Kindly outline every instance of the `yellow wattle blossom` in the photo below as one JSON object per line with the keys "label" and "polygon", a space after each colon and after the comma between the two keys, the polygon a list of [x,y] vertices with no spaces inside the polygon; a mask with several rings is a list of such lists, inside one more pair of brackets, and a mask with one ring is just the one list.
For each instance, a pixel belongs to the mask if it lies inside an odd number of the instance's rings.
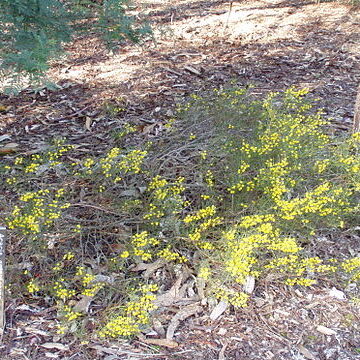
{"label": "yellow wattle blossom", "polygon": [[341,266],[344,271],[348,273],[352,273],[352,277],[351,277],[353,281],[357,281],[360,280],[360,257],[353,257],[355,258],[348,259],[342,262]]}
{"label": "yellow wattle blossom", "polygon": [[51,226],[54,222],[56,220],[60,218],[64,209],[68,208],[70,204],[60,202],[58,194],[63,194],[62,189],[55,192],[54,200],[49,199],[50,195],[50,190],[46,189],[44,190],[40,190],[36,192],[28,192],[20,196],[19,200],[25,204],[20,208],[19,206],[15,206],[11,214],[7,219],[7,224],[10,229],[16,229],[26,234],[35,234],[40,233],[43,227]]}
{"label": "yellow wattle blossom", "polygon": [[213,205],[212,205],[205,208],[198,210],[195,214],[186,216],[183,221],[186,223],[188,223],[204,219],[205,218],[215,215],[216,211],[216,207]]}
{"label": "yellow wattle blossom", "polygon": [[29,293],[33,294],[34,293],[39,291],[40,289],[39,285],[33,280],[31,280],[27,283],[26,287]]}
{"label": "yellow wattle blossom", "polygon": [[182,263],[187,262],[187,261],[186,257],[183,256],[174,251],[170,250],[170,247],[167,247],[167,248],[160,250],[157,254],[158,257],[163,258],[168,261],[176,261],[180,263]]}
{"label": "yellow wattle blossom", "polygon": [[198,272],[198,277],[204,279],[204,280],[208,280],[210,277],[211,273],[211,269],[208,267],[201,267]]}
{"label": "yellow wattle blossom", "polygon": [[99,334],[102,338],[107,336],[115,338],[121,336],[130,336],[139,333],[141,326],[148,324],[149,320],[150,312],[156,309],[156,305],[153,303],[156,297],[152,292],[159,290],[156,284],[143,285],[139,290],[140,292],[139,298],[128,302],[125,306],[123,312],[111,320],[100,330]]}

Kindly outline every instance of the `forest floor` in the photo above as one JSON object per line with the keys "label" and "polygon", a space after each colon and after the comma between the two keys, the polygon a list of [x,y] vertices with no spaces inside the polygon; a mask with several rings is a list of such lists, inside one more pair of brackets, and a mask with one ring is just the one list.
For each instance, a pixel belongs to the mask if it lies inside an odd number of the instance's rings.
{"label": "forest floor", "polygon": [[[174,116],[176,105],[184,102],[189,95],[225,85],[232,81],[239,85],[254,85],[253,92],[261,94],[282,90],[292,86],[309,88],[311,97],[319,99],[318,103],[332,123],[334,131],[347,131],[351,129],[356,89],[360,81],[360,11],[349,6],[333,2],[319,3],[294,0],[271,0],[234,2],[231,7],[229,2],[204,0],[158,1],[147,0],[138,4],[138,8],[150,21],[155,33],[155,42],[148,42],[141,47],[127,44],[114,54],[109,53],[97,39],[90,36],[74,41],[67,49],[69,57],[54,62],[50,74],[60,86],[58,90],[43,90],[37,93],[26,89],[17,96],[0,95],[0,103],[4,109],[0,114],[0,153],[4,154],[14,148],[19,154],[38,149],[51,138],[60,135],[66,137],[69,143],[81,145],[84,156],[100,149],[106,149],[111,142],[113,130],[125,123],[137,124],[140,137],[158,139],[166,135],[162,126]],[[53,316],[52,309],[25,303],[19,299],[7,299],[7,327],[0,350],[1,359],[66,359],[70,360],[101,359],[157,359],[226,359],[347,360],[360,359],[360,325],[359,307],[354,306],[343,291],[335,286],[302,288],[296,289],[264,282],[255,289],[252,304],[246,309],[226,311],[215,320],[210,320],[207,308],[195,316],[190,316],[178,326],[174,339],[176,343],[157,342],[156,336],[140,336],[131,341],[112,341],[81,343],[72,339],[68,341],[50,332],[49,325]],[[119,107],[126,109],[117,113]]]}

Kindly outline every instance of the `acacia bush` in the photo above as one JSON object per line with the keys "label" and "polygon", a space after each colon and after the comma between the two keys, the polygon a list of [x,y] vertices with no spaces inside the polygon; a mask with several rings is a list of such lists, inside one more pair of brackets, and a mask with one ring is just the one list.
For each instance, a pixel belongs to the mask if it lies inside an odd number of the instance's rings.
{"label": "acacia bush", "polygon": [[74,36],[88,34],[97,35],[102,38],[109,48],[115,48],[120,46],[122,40],[128,39],[134,42],[138,42],[151,33],[149,26],[144,23],[140,24],[134,16],[127,15],[127,0],[105,0],[101,2],[96,2],[80,0],[1,0],[0,5],[0,75],[3,82],[7,81],[9,87],[19,85],[21,79],[27,79],[33,84],[43,82],[50,60],[56,59],[63,54],[63,45],[72,40]]}
{"label": "acacia bush", "polygon": [[237,308],[246,306],[253,295],[246,288],[250,280],[260,282],[271,274],[271,281],[292,286],[315,286],[318,282],[337,281],[339,286],[360,281],[360,258],[344,253],[330,255],[317,250],[318,239],[338,235],[343,231],[355,232],[359,215],[360,179],[360,133],[335,137],[327,133],[327,123],[306,98],[306,91],[290,89],[282,93],[271,93],[263,100],[253,99],[246,90],[236,87],[216,90],[201,96],[195,94],[187,104],[180,106],[176,117],[168,122],[166,136],[169,140],[162,145],[140,141],[132,148],[125,147],[130,137],[137,138],[136,127],[125,126],[116,137],[116,145],[91,157],[81,157],[74,144],[69,146],[64,139],[53,141],[44,152],[26,156],[8,157],[0,172],[6,186],[6,196],[13,199],[8,208],[7,225],[11,230],[14,243],[10,261],[27,264],[23,273],[12,274],[14,286],[8,289],[35,302],[41,299],[57,307],[59,320],[58,331],[62,334],[87,331],[81,319],[87,316],[87,307],[79,306],[86,299],[96,304],[101,317],[95,333],[102,337],[130,336],[147,328],[156,309],[154,299],[168,288],[167,275],[143,277],[131,269],[142,268],[154,263],[167,274],[174,274],[175,269],[191,269],[198,283],[205,284],[205,296],[225,300]]}

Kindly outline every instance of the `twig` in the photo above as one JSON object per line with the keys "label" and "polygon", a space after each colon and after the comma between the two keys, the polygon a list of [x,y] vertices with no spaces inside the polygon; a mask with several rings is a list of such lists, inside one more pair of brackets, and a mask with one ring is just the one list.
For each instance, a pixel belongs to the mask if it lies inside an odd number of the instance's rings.
{"label": "twig", "polygon": [[91,104],[88,105],[82,109],[79,110],[69,115],[59,118],[54,119],[51,121],[59,121],[74,117],[80,114],[91,106]]}
{"label": "twig", "polygon": [[225,26],[226,29],[228,26],[229,21],[233,5],[233,1],[230,1],[229,11],[227,19]]}
{"label": "twig", "polygon": [[71,206],[76,207],[87,207],[95,209],[111,214],[119,216],[123,215],[107,209],[94,205],[85,203],[78,203],[76,204],[71,204]]}

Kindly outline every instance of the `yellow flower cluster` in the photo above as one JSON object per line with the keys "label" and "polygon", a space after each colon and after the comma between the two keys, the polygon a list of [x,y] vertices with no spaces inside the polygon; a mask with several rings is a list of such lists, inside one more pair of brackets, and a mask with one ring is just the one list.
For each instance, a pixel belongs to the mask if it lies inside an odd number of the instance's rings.
{"label": "yellow flower cluster", "polygon": [[7,177],[9,178],[5,178],[7,179],[5,180],[8,185],[12,185],[16,184],[17,180],[17,178],[15,177]]}
{"label": "yellow flower cluster", "polygon": [[199,269],[198,273],[198,277],[204,279],[204,280],[208,280],[209,279],[211,275],[211,271],[210,267],[204,266],[203,266]]}
{"label": "yellow flower cluster", "polygon": [[57,139],[54,141],[55,149],[56,150],[48,152],[48,158],[50,162],[53,162],[53,164],[58,164],[58,160],[67,152],[74,149],[75,148],[74,145],[66,145],[65,143],[65,139]]}
{"label": "yellow flower cluster", "polygon": [[332,273],[337,270],[337,266],[331,265],[323,264],[323,260],[317,257],[307,258],[302,258],[298,255],[291,254],[291,255],[274,259],[270,261],[264,268],[270,269],[274,269],[281,273],[292,274],[294,277],[287,279],[286,283],[290,285],[294,284],[303,285],[311,285],[315,282],[313,280],[303,276],[305,275],[309,275],[313,276],[318,273]]}
{"label": "yellow flower cluster", "polygon": [[130,301],[126,304],[122,314],[109,321],[99,333],[100,337],[111,337],[115,338],[121,336],[130,336],[139,333],[141,326],[147,325],[149,321],[149,313],[157,308],[152,302],[157,298],[152,292],[159,290],[156,284],[152,284],[150,285],[146,285],[140,288],[140,295],[137,299]]}
{"label": "yellow flower cluster", "polygon": [[286,238],[280,240],[280,241],[272,243],[271,243],[266,247],[270,250],[281,251],[285,253],[298,253],[301,249],[301,247],[299,247],[295,238],[288,237],[284,237]]}
{"label": "yellow flower cluster", "polygon": [[29,293],[33,294],[34,293],[39,291],[40,289],[39,285],[33,280],[30,280],[26,285],[26,287]]}
{"label": "yellow flower cluster", "polygon": [[166,247],[158,252],[157,255],[158,257],[163,258],[168,261],[176,261],[180,263],[182,263],[187,262],[187,258],[171,250],[170,251],[170,247]]}
{"label": "yellow flower cluster", "polygon": [[[115,134],[116,139],[117,138],[121,138],[131,133],[133,133],[137,131],[137,127],[129,123],[125,123],[127,124],[124,124],[121,130]],[[119,112],[124,111],[124,108],[115,108],[113,111]]]}
{"label": "yellow flower cluster", "polygon": [[63,255],[62,260],[58,262],[53,266],[52,270],[56,272],[58,272],[66,267],[67,263],[75,258],[75,257],[74,253],[70,252],[67,252],[67,253]]}
{"label": "yellow flower cluster", "polygon": [[151,260],[153,255],[152,252],[152,247],[153,247],[159,244],[159,240],[156,239],[152,237],[150,237],[147,231],[143,231],[143,232],[136,234],[132,236],[131,241],[132,246],[134,255],[139,257],[144,261]]}
{"label": "yellow flower cluster", "polygon": [[147,190],[150,194],[152,201],[149,205],[148,211],[144,214],[143,219],[147,220],[151,220],[151,225],[157,226],[162,225],[160,221],[162,217],[175,215],[182,211],[186,204],[181,195],[184,191],[185,187],[183,184],[185,179],[182,177],[177,178],[174,183],[170,183],[165,179],[158,175],[150,181]]}
{"label": "yellow flower cluster", "polygon": [[109,321],[99,333],[100,337],[114,337],[112,338],[121,337],[127,337],[139,333],[140,329],[138,324],[135,318],[129,317],[125,315],[120,315]]}
{"label": "yellow flower cluster", "polygon": [[[251,235],[238,238],[233,230],[229,230],[231,231],[224,235],[224,239],[227,239],[226,244],[226,251],[224,254],[224,263],[226,272],[232,276],[236,282],[243,284],[249,275],[258,275],[258,272],[253,269],[253,265],[257,263],[255,251],[263,241],[264,237],[260,235]],[[266,235],[264,240],[267,240]]]}
{"label": "yellow flower cluster", "polygon": [[112,175],[110,171],[114,169],[114,165],[115,161],[120,154],[120,149],[116,147],[112,148],[104,158],[100,160],[100,166],[102,174],[103,175],[107,178],[111,177]]}
{"label": "yellow flower cluster", "polygon": [[104,284],[100,282],[95,282],[96,276],[87,272],[86,268],[83,266],[77,266],[75,276],[79,278],[80,278],[81,284],[81,285],[84,289],[81,291],[81,295],[91,296],[95,296],[98,291],[102,288],[103,288]]}
{"label": "yellow flower cluster", "polygon": [[99,282],[97,282],[92,286],[85,289],[81,292],[81,295],[88,296],[92,297],[95,296],[100,289],[103,288],[104,284]]}
{"label": "yellow flower cluster", "polygon": [[221,287],[215,287],[214,292],[215,297],[229,303],[235,307],[242,308],[247,307],[249,298],[249,295],[243,292],[239,292],[232,289]]}
{"label": "yellow flower cluster", "polygon": [[356,281],[360,280],[360,257],[353,257],[355,258],[345,260],[341,265],[344,271],[349,272],[347,273],[352,273],[352,280],[355,281]]}
{"label": "yellow flower cluster", "polygon": [[192,227],[192,231],[188,235],[189,239],[194,243],[200,248],[206,250],[210,250],[214,249],[214,245],[208,241],[203,240],[204,234],[209,230],[223,224],[224,219],[222,217],[216,216],[216,207],[213,205],[205,207],[192,214],[187,215],[182,221],[186,224],[194,223]]}
{"label": "yellow flower cluster", "polygon": [[72,289],[68,289],[65,285],[65,279],[63,278],[58,279],[60,280],[55,281],[53,288],[54,294],[56,297],[64,301],[67,299],[74,297],[76,294],[76,290]]}
{"label": "yellow flower cluster", "polygon": [[275,222],[275,216],[271,214],[261,215],[260,215],[254,214],[256,215],[244,216],[242,217],[240,222],[238,226],[245,229],[248,229],[263,223],[271,223]]}
{"label": "yellow flower cluster", "polygon": [[332,186],[329,182],[325,182],[317,187],[313,190],[309,191],[301,198],[296,198],[288,201],[286,200],[278,200],[277,205],[278,209],[281,213],[281,217],[287,220],[291,220],[299,216],[303,216],[307,214],[315,214],[319,216],[338,215],[340,211],[342,214],[347,211],[347,207],[348,203],[346,199],[350,195],[348,190],[338,187]]}
{"label": "yellow flower cluster", "polygon": [[328,167],[330,163],[330,159],[325,159],[317,161],[316,161],[314,166],[314,170],[319,174],[324,173],[324,172]]}
{"label": "yellow flower cluster", "polygon": [[215,180],[213,172],[211,170],[207,170],[206,174],[205,175],[205,181],[207,185],[211,188],[213,188],[215,184]]}
{"label": "yellow flower cluster", "polygon": [[25,167],[24,172],[27,173],[32,173],[36,172],[41,164],[39,163],[31,162],[33,163],[31,163]]}
{"label": "yellow flower cluster", "polygon": [[64,193],[64,189],[60,189],[53,194],[54,199],[52,200],[48,198],[52,196],[50,190],[46,189],[47,190],[40,190],[36,192],[29,192],[20,196],[19,200],[25,203],[23,207],[15,206],[10,216],[7,220],[8,227],[11,229],[16,229],[26,234],[36,234],[41,232],[43,227],[51,226],[61,215],[63,210],[69,207],[70,203],[61,203],[59,199]]}
{"label": "yellow flower cluster", "polygon": [[132,173],[136,174],[140,172],[141,170],[141,166],[145,157],[147,156],[147,151],[135,150],[133,150],[126,155],[119,161],[118,166],[120,170],[121,171],[126,174],[127,173]]}
{"label": "yellow flower cluster", "polygon": [[67,252],[65,255],[64,253],[63,260],[68,261],[74,259],[75,256],[73,252]]}
{"label": "yellow flower cluster", "polygon": [[23,164],[24,160],[24,158],[20,156],[16,158],[14,162],[15,165],[19,165]]}
{"label": "yellow flower cluster", "polygon": [[[140,172],[144,159],[147,155],[147,151],[144,151],[136,149],[131,151],[126,154],[122,154],[120,148],[114,147],[102,158],[98,161],[92,158],[87,158],[82,162],[83,172],[84,175],[98,174],[107,179],[111,179],[115,183],[121,181],[123,176],[129,173],[136,174]],[[78,171],[74,174],[80,174]]]}
{"label": "yellow flower cluster", "polygon": [[350,155],[348,156],[339,158],[339,162],[345,165],[346,165],[346,169],[350,172],[355,174],[359,174],[360,170],[360,160],[358,155]]}
{"label": "yellow flower cluster", "polygon": [[63,307],[63,311],[65,319],[68,321],[72,321],[77,319],[83,315],[79,312],[74,311],[69,305],[64,305]]}
{"label": "yellow flower cluster", "polygon": [[212,216],[215,215],[216,211],[216,209],[215,205],[212,205],[205,208],[198,210],[195,214],[186,216],[183,221],[186,223],[188,223],[198,221]]}
{"label": "yellow flower cluster", "polygon": [[[65,153],[75,148],[73,145],[65,145],[65,139],[59,139],[54,141],[54,149],[51,149],[42,154],[35,154],[30,157],[30,160],[25,167],[24,165],[23,171],[27,174],[35,173],[39,169],[42,164],[47,164],[47,168],[50,169],[62,163],[59,160]],[[23,165],[25,161],[23,157],[19,157],[14,160],[14,165]]]}
{"label": "yellow flower cluster", "polygon": [[150,182],[148,187],[148,191],[153,191],[153,195],[154,199],[160,201],[164,200],[169,197],[173,197],[182,193],[185,189],[183,183],[185,179],[183,177],[179,177],[173,184],[169,184],[167,180],[158,175],[157,175]]}

